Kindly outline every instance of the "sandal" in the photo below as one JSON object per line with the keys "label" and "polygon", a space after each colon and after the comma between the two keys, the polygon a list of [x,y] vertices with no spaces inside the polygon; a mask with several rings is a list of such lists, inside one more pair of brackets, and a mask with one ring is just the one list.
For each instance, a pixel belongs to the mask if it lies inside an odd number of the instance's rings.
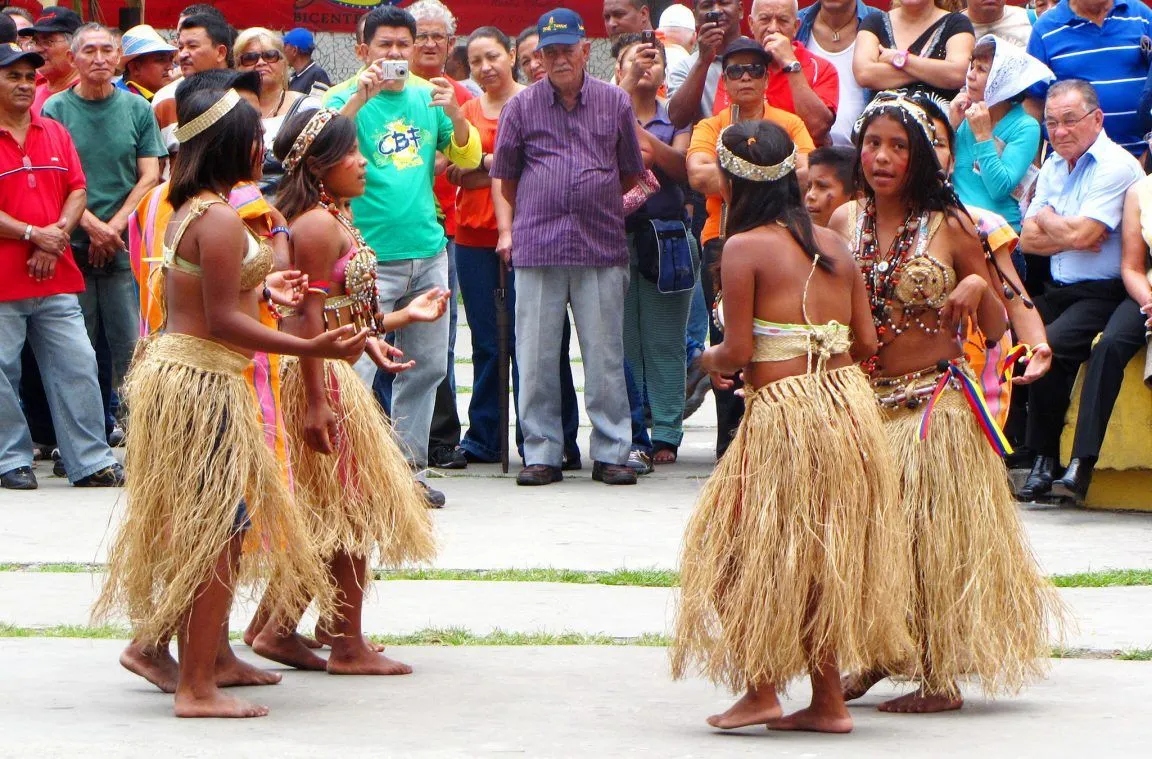
{"label": "sandal", "polygon": [[677,462],[678,455],[678,446],[673,445],[662,441],[653,441],[653,447],[652,462],[656,465],[672,464]]}

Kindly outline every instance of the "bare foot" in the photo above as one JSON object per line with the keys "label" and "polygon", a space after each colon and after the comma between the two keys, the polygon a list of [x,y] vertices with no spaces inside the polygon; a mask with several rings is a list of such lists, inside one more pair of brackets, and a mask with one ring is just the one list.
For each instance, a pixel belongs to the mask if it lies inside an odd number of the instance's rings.
{"label": "bare foot", "polygon": [[942,694],[926,694],[922,688],[914,692],[880,704],[878,708],[881,712],[896,713],[934,713],[961,709],[964,703],[961,697],[953,697]]}
{"label": "bare foot", "polygon": [[328,665],[326,661],[312,652],[295,633],[285,636],[278,636],[267,628],[257,636],[252,645],[252,650],[260,656],[296,669],[312,671],[324,671]]}
{"label": "bare foot", "polygon": [[880,670],[870,670],[864,672],[846,675],[841,678],[844,701],[850,701],[858,699],[863,696],[875,685],[887,677],[886,673]]}
{"label": "bare foot", "polygon": [[353,651],[345,652],[333,652],[327,663],[327,670],[329,674],[348,675],[404,675],[411,674],[413,670],[410,666],[391,659],[378,652],[367,647],[356,647]]}
{"label": "bare foot", "polygon": [[[331,647],[335,637],[322,628],[318,622],[314,631],[316,643],[316,647],[327,646]],[[362,635],[363,645],[376,652],[380,653],[385,650],[385,646],[371,641],[366,635]]]}
{"label": "bare foot", "polygon": [[217,687],[260,686],[278,684],[283,677],[278,673],[263,670],[233,656],[229,661],[223,662],[218,661],[216,666],[215,677]]}
{"label": "bare foot", "polygon": [[657,465],[663,465],[676,463],[677,459],[677,452],[667,449],[662,449],[657,451],[653,455],[653,463]]}
{"label": "bare foot", "polygon": [[817,708],[811,706],[792,714],[766,723],[769,730],[797,731],[804,731],[828,733],[850,733],[853,728],[853,720],[846,710],[837,710],[833,713],[823,712]]}
{"label": "bare foot", "polygon": [[269,712],[267,707],[253,703],[213,690],[210,695],[198,698],[189,693],[176,693],[174,713],[176,717],[191,718],[246,718],[266,716]]}
{"label": "bare foot", "polygon": [[167,647],[157,648],[146,648],[133,641],[121,654],[119,658],[120,664],[131,672],[143,678],[166,693],[175,693],[179,677],[178,665]]}
{"label": "bare foot", "polygon": [[758,724],[766,724],[781,717],[782,710],[774,690],[765,688],[763,692],[749,691],[724,713],[707,717],[707,723],[712,727],[722,729],[731,729]]}

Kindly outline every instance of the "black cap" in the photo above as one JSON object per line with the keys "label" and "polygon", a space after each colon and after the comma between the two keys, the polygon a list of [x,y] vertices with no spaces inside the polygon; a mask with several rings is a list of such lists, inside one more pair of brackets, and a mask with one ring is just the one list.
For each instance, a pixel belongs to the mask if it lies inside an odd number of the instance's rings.
{"label": "black cap", "polygon": [[0,14],[0,44],[16,42],[18,37],[15,23],[8,14]]}
{"label": "black cap", "polygon": [[34,25],[24,30],[25,34],[42,33],[46,34],[57,33],[74,34],[83,24],[82,18],[75,12],[67,8],[56,6],[45,9]]}
{"label": "black cap", "polygon": [[748,52],[758,54],[762,59],[765,64],[770,64],[772,59],[770,54],[764,50],[763,46],[750,38],[742,36],[734,40],[725,50],[721,59],[721,65],[726,67],[728,58],[736,54]]}
{"label": "black cap", "polygon": [[21,60],[26,60],[35,68],[40,68],[45,62],[42,56],[36,52],[23,50],[20,46],[15,43],[0,43],[0,68],[6,68]]}

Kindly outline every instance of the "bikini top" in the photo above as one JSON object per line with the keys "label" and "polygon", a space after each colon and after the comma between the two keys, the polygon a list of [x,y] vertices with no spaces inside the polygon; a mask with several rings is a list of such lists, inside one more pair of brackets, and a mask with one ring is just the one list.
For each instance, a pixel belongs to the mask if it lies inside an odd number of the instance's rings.
{"label": "bikini top", "polygon": [[[201,218],[212,205],[220,204],[229,205],[222,200],[207,200],[195,198],[187,214],[178,227],[173,237],[172,244],[163,244],[163,267],[173,269],[197,277],[203,277],[203,270],[200,265],[192,263],[181,257],[176,252],[185,234],[192,223]],[[256,237],[245,223],[244,227],[248,241],[247,250],[243,260],[240,279],[240,290],[245,291],[253,289],[262,283],[273,269],[273,251],[267,242]]]}
{"label": "bikini top", "polygon": [[[894,261],[878,261],[872,266],[862,261],[870,293],[877,294],[887,282],[892,283],[892,300],[900,304],[905,312],[940,309],[957,284],[955,270],[927,252],[928,246],[943,221],[943,214],[936,212],[931,214],[925,213],[915,223],[919,226],[910,253]],[[850,201],[854,205],[850,210],[856,219],[851,248],[859,259],[864,247],[866,209],[864,204]]]}
{"label": "bikini top", "polygon": [[[812,324],[808,316],[806,305],[809,286],[820,257],[818,253],[814,258],[804,289],[802,299],[802,310],[805,324],[777,323],[753,318],[754,346],[751,362],[777,362],[805,356],[809,359],[808,371],[812,372],[812,359],[816,359],[816,367],[821,370],[831,356],[847,353],[851,347],[851,335],[849,327],[834,320],[824,324]],[[715,308],[715,317],[722,329],[723,323],[722,302],[718,299]]]}

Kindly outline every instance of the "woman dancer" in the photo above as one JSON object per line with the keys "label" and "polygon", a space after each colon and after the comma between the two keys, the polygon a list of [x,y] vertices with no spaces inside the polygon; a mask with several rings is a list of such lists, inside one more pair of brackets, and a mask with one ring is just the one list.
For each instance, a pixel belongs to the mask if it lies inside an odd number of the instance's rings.
{"label": "woman dancer", "polygon": [[[713,727],[731,728],[764,723],[775,729],[849,732],[853,727],[840,690],[838,667],[853,668],[856,662],[898,662],[910,651],[906,620],[910,568],[897,495],[897,479],[867,378],[854,363],[874,352],[877,343],[861,275],[840,240],[824,229],[814,228],[803,208],[796,173],[797,149],[782,128],[762,120],[727,127],[717,147],[730,232],[722,256],[724,342],[705,351],[701,361],[716,379],[743,370],[747,409],[731,446],[705,488],[688,527],[682,557],[682,593],[672,654],[674,676],[678,678],[696,661],[714,681],[748,692],[727,711],[708,720]],[[811,675],[813,695],[810,707],[783,719],[775,688],[804,673]]]}
{"label": "woman dancer", "polygon": [[[991,419],[964,360],[957,327],[966,318],[975,318],[987,339],[998,340],[1006,327],[1003,305],[988,285],[989,270],[974,228],[946,182],[932,151],[938,135],[922,107],[897,93],[881,93],[865,111],[858,126],[858,166],[866,199],[847,204],[834,213],[831,226],[847,238],[863,270],[880,345],[877,355],[867,361],[877,398],[885,413],[888,438],[899,465],[905,517],[910,523],[914,571],[911,627],[919,649],[917,658],[898,672],[920,680],[919,690],[880,705],[882,712],[936,712],[962,707],[957,677],[978,675],[987,694],[1016,691],[1030,678],[1041,674],[1047,654],[1047,624],[1060,604],[1032,558],[1014,505],[1004,464],[990,444],[1002,447],[1002,435]],[[887,672],[881,668],[845,680],[845,698],[859,698]]]}
{"label": "woman dancer", "polygon": [[[222,94],[198,91],[178,104],[180,151],[174,163],[169,198],[177,210],[169,223],[162,270],[163,331],[146,341],[125,383],[125,398],[132,418],[127,437],[128,511],[109,556],[109,574],[95,609],[97,618],[123,608],[142,646],[154,645],[176,630],[180,651],[174,713],[187,717],[250,717],[267,715],[267,709],[224,694],[217,688],[214,665],[235,582],[260,571],[277,574],[277,605],[292,608],[316,596],[321,611],[331,611],[335,596],[321,569],[320,556],[291,500],[260,426],[254,400],[242,376],[255,350],[351,360],[362,352],[367,332],[348,327],[307,340],[268,329],[257,321],[257,305],[273,260],[270,247],[250,233],[225,198],[237,182],[259,178],[262,151],[259,116],[233,89]],[[245,554],[241,572],[240,545],[248,528],[261,540],[263,550]]]}
{"label": "woman dancer", "polygon": [[[287,617],[273,617],[252,643],[255,653],[303,669],[324,669],[333,674],[408,674],[412,669],[385,656],[362,636],[361,621],[364,590],[371,579],[367,560],[379,549],[381,560],[389,566],[432,560],[435,550],[430,520],[422,497],[378,404],[347,362],[304,359],[285,363],[281,396],[291,449],[296,501],[307,515],[313,536],[339,592],[336,616],[326,619],[324,633],[333,651],[327,661],[317,656],[295,632],[303,606]],[[308,339],[348,324],[382,335],[416,321],[434,321],[444,315],[448,293],[432,289],[398,312],[377,318],[376,256],[347,216],[347,200],[364,193],[366,161],[359,151],[355,123],[332,110],[310,110],[288,118],[273,149],[286,170],[277,202],[291,222],[294,264],[312,281],[300,309],[284,318],[284,331]],[[366,350],[385,371],[399,371],[412,366],[391,361],[399,353],[372,336]]]}

